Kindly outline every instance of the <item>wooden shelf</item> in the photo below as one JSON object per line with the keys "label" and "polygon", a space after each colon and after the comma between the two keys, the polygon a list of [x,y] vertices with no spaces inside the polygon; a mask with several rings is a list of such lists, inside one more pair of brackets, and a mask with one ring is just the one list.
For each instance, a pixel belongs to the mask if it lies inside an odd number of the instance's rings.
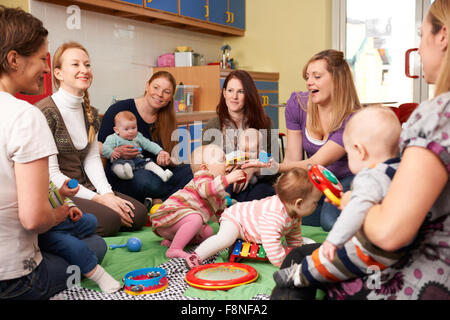
{"label": "wooden shelf", "polygon": [[222,36],[244,36],[245,31],[232,27],[224,26],[210,22],[202,21],[168,12],[147,8],[109,0],[37,0],[40,1],[66,6],[73,5],[77,5],[82,9],[110,15],[120,17],[128,18],[141,21],[198,32]]}

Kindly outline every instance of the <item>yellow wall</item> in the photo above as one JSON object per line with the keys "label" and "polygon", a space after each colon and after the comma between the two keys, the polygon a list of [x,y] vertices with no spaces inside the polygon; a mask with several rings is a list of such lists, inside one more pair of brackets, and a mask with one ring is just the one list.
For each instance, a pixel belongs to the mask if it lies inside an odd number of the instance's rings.
{"label": "yellow wall", "polygon": [[3,5],[7,6],[5,7],[10,7],[15,8],[20,7],[24,10],[28,12],[29,12],[29,1],[27,0],[0,0],[0,4]]}
{"label": "yellow wall", "polygon": [[[246,0],[246,32],[244,37],[225,38],[224,43],[230,44],[231,48],[230,56],[238,62],[238,68],[254,71],[279,72],[280,76],[279,85],[279,103],[285,103],[293,91],[305,90],[305,84],[301,74],[304,65],[312,55],[322,50],[331,48],[331,22],[332,0]],[[284,111],[280,109],[280,129],[284,132]]]}

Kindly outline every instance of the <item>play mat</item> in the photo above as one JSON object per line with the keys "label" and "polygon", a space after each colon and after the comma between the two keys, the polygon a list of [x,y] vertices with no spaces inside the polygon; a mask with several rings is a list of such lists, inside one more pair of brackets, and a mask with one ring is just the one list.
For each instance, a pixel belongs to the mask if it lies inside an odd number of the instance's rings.
{"label": "play mat", "polygon": [[[167,272],[168,288],[160,292],[151,294],[131,295],[121,290],[112,294],[102,293],[94,282],[85,278],[81,282],[81,286],[74,286],[56,295],[51,299],[60,300],[265,300],[269,299],[272,290],[275,285],[272,274],[278,269],[266,261],[244,259],[240,262],[250,265],[257,270],[259,277],[255,282],[237,287],[226,291],[207,291],[190,287],[184,279],[188,271],[182,259],[169,259],[164,256],[167,248],[160,245],[162,239],[154,234],[150,227],[144,227],[141,231],[131,233],[123,232],[114,237],[105,238],[106,244],[125,244],[130,237],[139,237],[143,243],[140,252],[129,252],[127,248],[108,249],[103,261],[102,266],[117,280],[123,284],[122,280],[125,274],[136,269],[154,267],[164,268]],[[323,242],[327,234],[321,227],[302,226],[302,235],[317,242]],[[228,249],[223,251],[208,259],[207,263],[228,262]],[[217,233],[218,223],[211,223],[213,228]],[[190,247],[186,251],[193,251],[196,247]]]}

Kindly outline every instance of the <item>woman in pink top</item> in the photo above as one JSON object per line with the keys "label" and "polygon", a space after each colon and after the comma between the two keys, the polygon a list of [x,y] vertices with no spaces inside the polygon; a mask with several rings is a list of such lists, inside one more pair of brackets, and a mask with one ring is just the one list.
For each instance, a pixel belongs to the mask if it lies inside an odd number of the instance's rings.
{"label": "woman in pink top", "polygon": [[285,257],[285,251],[281,240],[284,236],[288,246],[297,247],[302,245],[301,227],[301,218],[313,212],[321,196],[320,192],[313,186],[308,177],[306,170],[298,168],[294,168],[278,178],[275,188],[277,194],[263,199],[237,203],[225,210],[220,219],[220,228],[217,234],[204,241],[185,261],[190,268],[200,265],[205,259],[222,250],[229,247],[238,239],[263,245],[269,260],[273,265],[280,267]]}

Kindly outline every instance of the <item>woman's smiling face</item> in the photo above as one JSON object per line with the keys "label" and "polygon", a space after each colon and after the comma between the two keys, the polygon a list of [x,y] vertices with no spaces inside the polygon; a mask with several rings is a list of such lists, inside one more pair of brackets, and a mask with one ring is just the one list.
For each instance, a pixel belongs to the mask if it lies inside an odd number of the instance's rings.
{"label": "woman's smiling face", "polygon": [[331,73],[327,69],[327,62],[322,59],[311,62],[308,66],[306,73],[306,84],[309,91],[312,102],[319,105],[324,106],[328,105],[331,101],[332,88],[333,86],[332,77]]}
{"label": "woman's smiling face", "polygon": [[150,106],[156,109],[159,109],[167,105],[173,97],[174,89],[170,81],[164,77],[160,77],[155,79],[150,83],[147,84],[146,90],[146,94],[145,96]]}

